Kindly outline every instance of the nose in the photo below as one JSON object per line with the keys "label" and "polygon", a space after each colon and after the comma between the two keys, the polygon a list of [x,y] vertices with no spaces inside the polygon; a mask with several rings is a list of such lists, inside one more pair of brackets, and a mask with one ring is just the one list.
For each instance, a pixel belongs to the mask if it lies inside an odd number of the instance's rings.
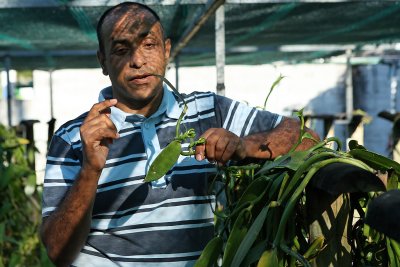
{"label": "nose", "polygon": [[130,59],[129,64],[131,68],[141,68],[145,63],[145,58],[143,53],[140,49],[136,48],[138,49],[133,49],[131,55],[130,54]]}

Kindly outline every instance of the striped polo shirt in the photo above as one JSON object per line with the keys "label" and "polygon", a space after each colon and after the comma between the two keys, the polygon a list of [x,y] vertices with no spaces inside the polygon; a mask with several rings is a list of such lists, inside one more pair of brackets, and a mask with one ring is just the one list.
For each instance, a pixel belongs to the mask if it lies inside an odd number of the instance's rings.
{"label": "striped polo shirt", "polygon": [[[91,230],[83,248],[71,266],[192,266],[214,233],[213,223],[214,219],[213,211],[215,196],[211,194],[207,183],[216,176],[217,167],[206,160],[198,161],[193,157],[180,156],[176,164],[160,179],[151,183],[142,182],[151,163],[165,146],[174,139],[176,123],[182,111],[182,104],[174,93],[164,86],[163,99],[157,111],[149,117],[125,113],[113,106],[110,117],[121,136],[110,145],[107,160],[98,183],[97,192],[92,215]],[[261,111],[219,95],[209,92],[194,92],[183,96],[188,106],[188,110],[181,124],[181,132],[194,127],[196,134],[196,139],[209,128],[224,128],[242,137],[251,134],[272,129],[279,123],[281,116],[265,111]],[[57,130],[52,140],[48,153],[44,184],[42,217],[49,216],[58,206],[73,183],[82,166],[82,146],[79,129],[87,114],[86,113],[66,123]],[[112,91],[110,86],[100,92],[99,102],[112,97]],[[187,150],[188,142],[183,142],[182,148]]]}

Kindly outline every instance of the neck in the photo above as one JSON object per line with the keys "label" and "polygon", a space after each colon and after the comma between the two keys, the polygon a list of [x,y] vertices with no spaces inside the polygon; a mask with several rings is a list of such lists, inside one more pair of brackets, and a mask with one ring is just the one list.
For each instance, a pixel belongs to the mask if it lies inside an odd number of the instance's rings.
{"label": "neck", "polygon": [[160,93],[155,96],[148,101],[139,101],[132,99],[129,101],[124,101],[117,98],[118,100],[118,104],[117,102],[116,107],[127,113],[134,114],[138,114],[142,115],[146,117],[149,117],[156,112],[161,103],[163,96],[163,90],[161,90]]}

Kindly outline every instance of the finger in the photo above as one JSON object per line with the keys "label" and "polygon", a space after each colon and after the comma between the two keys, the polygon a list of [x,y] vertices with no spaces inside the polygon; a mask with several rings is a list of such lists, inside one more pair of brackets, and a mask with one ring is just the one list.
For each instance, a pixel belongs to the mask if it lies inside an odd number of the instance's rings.
{"label": "finger", "polygon": [[[93,135],[98,131],[101,129],[108,129],[114,132],[115,138],[119,138],[119,135],[116,128],[114,124],[111,120],[107,119],[109,120],[99,119],[98,117],[95,119],[91,120],[87,122],[83,125],[81,127],[80,132],[82,139],[90,140],[94,140],[93,137],[98,135]],[[106,117],[108,116],[104,115],[102,116]]]}
{"label": "finger", "polygon": [[198,144],[197,146],[196,144],[195,152],[195,156],[196,160],[201,161],[205,159],[205,144]]}
{"label": "finger", "polygon": [[101,140],[102,141],[105,139],[117,139],[119,136],[117,132],[113,129],[105,128],[100,128],[102,129],[98,129],[95,133],[92,134],[96,137],[97,137],[97,140]]}
{"label": "finger", "polygon": [[205,143],[207,143],[207,140],[208,136],[209,136],[213,133],[215,129],[213,128],[211,128],[209,129],[200,136],[206,140],[206,141],[204,144],[200,144],[196,145],[195,150],[195,154],[196,160],[200,161],[205,159],[205,153],[206,155],[205,149],[206,151],[206,147]]}
{"label": "finger", "polygon": [[116,131],[112,129],[104,127],[100,128],[94,129],[96,128],[91,129],[88,131],[86,133],[87,138],[83,138],[84,143],[87,144],[94,144],[100,142],[100,143],[104,142],[105,139],[117,139],[119,136],[117,132],[116,134]]}
{"label": "finger", "polygon": [[224,164],[233,158],[234,155],[238,145],[239,141],[239,140],[234,139],[236,140],[230,140],[228,144],[227,144],[223,153],[221,156],[219,161]]}
{"label": "finger", "polygon": [[108,107],[104,109],[99,112],[100,114],[104,114],[107,115],[108,118],[111,113],[111,109],[112,108]]}
{"label": "finger", "polygon": [[99,114],[99,115],[84,123],[85,127],[96,128],[102,127],[106,127],[112,129],[117,130],[114,123],[113,122],[109,117],[107,114]]}
{"label": "finger", "polygon": [[117,100],[115,99],[108,99],[93,105],[88,114],[86,118],[86,120],[89,120],[96,116],[97,116],[103,112],[104,114],[104,110],[108,110],[111,107],[116,105],[117,104]]}
{"label": "finger", "polygon": [[98,116],[82,124],[81,129],[81,134],[85,140],[87,138],[90,140],[101,140],[102,135],[98,138],[94,139],[95,135],[97,137],[100,130],[104,129],[108,129],[114,133],[111,137],[115,139],[119,137],[119,135],[116,128],[114,124],[108,116],[104,114],[100,115],[102,116]]}
{"label": "finger", "polygon": [[222,159],[223,155],[225,152],[228,146],[229,146],[230,140],[228,137],[224,136],[223,136],[219,138],[215,145],[214,151],[215,155],[215,160],[218,162],[225,163],[221,161],[223,160]]}
{"label": "finger", "polygon": [[216,160],[215,156],[216,156],[215,152],[217,143],[220,138],[221,137],[217,134],[212,134],[206,139],[205,150],[205,156],[210,162],[214,162]]}

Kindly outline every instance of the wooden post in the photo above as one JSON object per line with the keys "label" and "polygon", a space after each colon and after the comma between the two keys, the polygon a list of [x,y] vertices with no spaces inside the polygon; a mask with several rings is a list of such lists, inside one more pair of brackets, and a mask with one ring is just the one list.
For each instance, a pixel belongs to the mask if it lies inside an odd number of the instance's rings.
{"label": "wooden post", "polygon": [[[348,140],[357,140],[358,144],[363,145],[364,145],[364,128],[363,115],[353,115],[348,125]],[[348,142],[349,141],[345,142],[348,143]]]}
{"label": "wooden post", "polygon": [[323,236],[327,245],[317,256],[313,262],[313,266],[335,267],[352,266],[352,261],[351,246],[348,240],[349,233],[351,232],[354,217],[350,217],[351,209],[350,194],[359,192],[384,191],[386,187],[382,181],[374,174],[368,171],[350,164],[340,163],[332,163],[319,170],[312,178],[306,189],[306,197],[307,221],[310,228],[310,243],[319,236]]}
{"label": "wooden post", "polygon": [[319,189],[312,187],[306,189],[307,205],[307,214],[309,215],[310,239],[311,242],[318,237],[322,235],[326,238],[327,246],[313,261],[312,266],[317,267],[321,266],[328,267],[336,267],[351,266],[352,261],[351,252],[351,247],[347,240],[347,235],[348,227],[351,227],[351,219],[349,218],[350,208],[350,203],[349,194],[344,194],[333,196]]}

